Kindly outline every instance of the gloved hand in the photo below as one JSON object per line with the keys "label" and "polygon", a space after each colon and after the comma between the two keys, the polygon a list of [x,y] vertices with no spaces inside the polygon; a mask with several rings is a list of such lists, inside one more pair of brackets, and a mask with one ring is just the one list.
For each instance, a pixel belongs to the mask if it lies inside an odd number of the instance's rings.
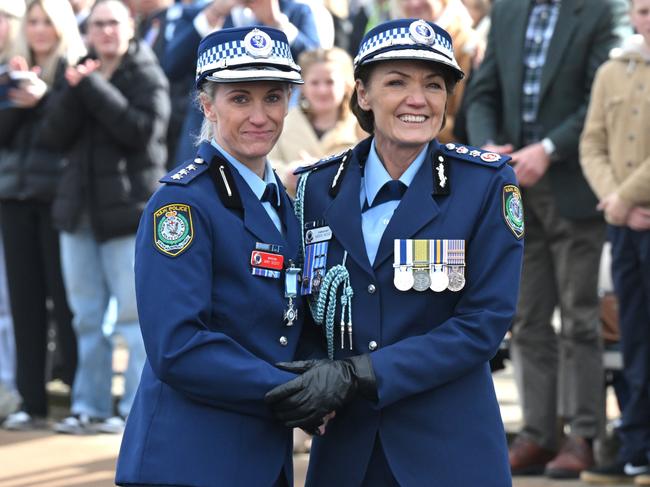
{"label": "gloved hand", "polygon": [[265,397],[265,401],[273,411],[274,415],[288,427],[299,427],[309,432],[316,431],[326,415],[341,408],[358,394],[372,401],[377,401],[377,391],[376,380],[369,355],[361,355],[342,360],[311,360],[276,364],[279,368],[302,375],[269,391]]}

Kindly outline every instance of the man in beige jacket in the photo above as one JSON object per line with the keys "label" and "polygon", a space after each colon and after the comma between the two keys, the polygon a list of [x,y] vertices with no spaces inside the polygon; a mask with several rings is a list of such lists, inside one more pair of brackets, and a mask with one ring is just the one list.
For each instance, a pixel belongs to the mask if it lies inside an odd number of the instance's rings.
{"label": "man in beige jacket", "polygon": [[612,273],[619,302],[621,341],[624,358],[624,372],[631,394],[623,409],[622,423],[619,429],[622,445],[617,463],[583,471],[581,479],[589,483],[616,483],[634,480],[636,485],[650,485],[650,170],[650,49],[650,0],[633,0],[630,15],[633,25],[639,34],[629,38],[622,48],[613,51],[611,59],[598,71],[593,87],[592,96],[580,147],[580,158],[586,178],[599,198],[598,208],[602,210],[609,225],[609,238],[612,243]]}

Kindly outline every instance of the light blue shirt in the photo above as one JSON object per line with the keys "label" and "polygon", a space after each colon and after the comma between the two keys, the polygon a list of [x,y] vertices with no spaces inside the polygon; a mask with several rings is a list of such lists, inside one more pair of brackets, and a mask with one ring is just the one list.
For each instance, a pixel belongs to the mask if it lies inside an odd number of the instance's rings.
{"label": "light blue shirt", "polygon": [[[362,213],[362,231],[367,254],[370,264],[374,262],[382,236],[400,202],[395,199],[370,208]],[[383,185],[392,179],[377,154],[374,139],[373,139],[366,163],[364,176],[361,180],[360,202],[362,209],[366,200],[371,205]],[[421,151],[399,179],[408,187],[411,183],[422,165],[428,148],[428,143]]]}
{"label": "light blue shirt", "polygon": [[[266,188],[267,184],[274,184],[276,187],[276,194],[278,198],[278,203],[280,203],[280,195],[276,180],[271,166],[267,158],[265,165],[264,181],[248,167],[236,159],[225,150],[213,139],[211,142],[213,146],[221,152],[224,156],[235,168],[248,185],[258,199],[262,197]],[[283,234],[282,223],[279,214],[270,202],[262,202],[260,201],[273,223],[280,233]]]}

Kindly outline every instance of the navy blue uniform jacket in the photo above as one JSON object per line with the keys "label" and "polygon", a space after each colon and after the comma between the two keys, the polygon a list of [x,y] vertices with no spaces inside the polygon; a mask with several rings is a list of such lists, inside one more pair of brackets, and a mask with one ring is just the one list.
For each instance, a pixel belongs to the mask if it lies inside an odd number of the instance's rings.
{"label": "navy blue uniform jacket", "polygon": [[[311,172],[305,189],[304,222],[324,220],[333,233],[327,258],[327,268],[342,263],[344,250],[348,253],[346,263],[353,289],[353,350],[342,350],[336,340],[335,359],[369,352],[378,383],[378,404],[359,398],[342,409],[329,424],[325,436],[313,440],[307,483],[309,487],[356,487],[362,483],[377,434],[393,474],[402,487],[507,487],[511,484],[505,435],[488,363],[511,325],[517,300],[524,237],[510,230],[504,215],[504,186],[517,185],[506,156],[495,162],[484,162],[471,147],[463,154],[431,142],[425,162],[404,195],[382,237],[374,265],[369,264],[363,240],[359,199],[360,180],[371,140],[365,140],[346,157],[321,165]],[[466,285],[460,292],[398,291],[393,285],[393,239],[463,239],[466,243]],[[448,163],[448,195],[437,194],[433,166],[442,156]]]}
{"label": "navy blue uniform jacket", "polygon": [[[299,250],[299,232],[290,200],[282,188],[280,215],[284,222],[286,238],[281,236],[250,187],[211,144],[205,143],[198,150],[199,163],[184,164],[185,174],[177,172],[163,178],[164,184],[152,197],[144,211],[137,235],[135,265],[137,301],[142,332],[148,357],[134,404],[128,419],[118,461],[116,480],[118,484],[165,484],[189,486],[271,486],[284,468],[288,479],[292,478],[291,451],[291,431],[274,419],[263,400],[266,392],[296,376],[275,368],[274,362],[293,360],[301,326],[300,322],[288,328],[282,319],[288,302],[284,295],[284,276],[279,280],[251,275],[251,254],[257,242],[281,245],[285,260],[296,258]],[[154,242],[154,211],[171,204],[190,205],[193,241],[180,253],[173,258],[158,250]]]}

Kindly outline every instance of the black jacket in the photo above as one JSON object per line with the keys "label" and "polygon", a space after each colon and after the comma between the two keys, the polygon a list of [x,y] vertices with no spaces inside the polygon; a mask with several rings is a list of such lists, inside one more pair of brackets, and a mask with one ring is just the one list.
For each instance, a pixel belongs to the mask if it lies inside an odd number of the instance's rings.
{"label": "black jacket", "polygon": [[55,83],[35,108],[7,108],[0,111],[0,200],[5,201],[10,200],[52,202],[63,165],[63,157],[61,153],[42,147],[41,136],[44,114],[51,110],[52,102],[65,87],[64,75],[66,63],[61,58],[56,72]]}
{"label": "black jacket", "polygon": [[54,224],[62,231],[71,232],[75,229],[84,210],[89,214],[95,238],[100,241],[135,233],[144,204],[155,190],[163,173],[166,159],[165,139],[170,111],[168,83],[152,51],[144,44],[132,40],[128,51],[109,81],[96,72],[86,77],[74,88],[68,87],[61,95],[52,110],[47,114],[42,136],[51,147],[66,151],[67,161],[53,207]]}

